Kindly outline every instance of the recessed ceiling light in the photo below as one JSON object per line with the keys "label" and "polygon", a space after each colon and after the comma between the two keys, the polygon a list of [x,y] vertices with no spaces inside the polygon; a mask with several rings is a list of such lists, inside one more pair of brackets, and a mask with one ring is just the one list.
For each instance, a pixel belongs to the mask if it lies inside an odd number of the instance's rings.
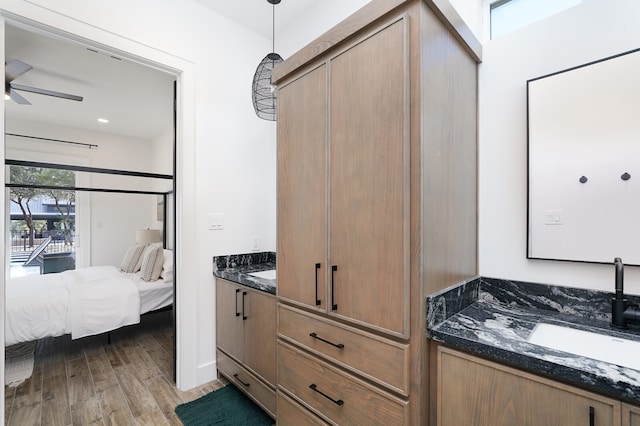
{"label": "recessed ceiling light", "polygon": [[11,98],[9,94],[7,93],[4,94],[4,99],[6,100],[10,100]]}
{"label": "recessed ceiling light", "polygon": [[104,124],[109,123],[109,120],[105,118],[98,118],[97,121]]}

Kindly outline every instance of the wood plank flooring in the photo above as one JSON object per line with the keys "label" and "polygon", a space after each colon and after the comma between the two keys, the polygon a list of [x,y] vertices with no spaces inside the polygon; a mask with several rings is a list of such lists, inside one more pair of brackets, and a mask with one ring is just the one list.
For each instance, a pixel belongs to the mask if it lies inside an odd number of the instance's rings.
{"label": "wood plank flooring", "polygon": [[186,392],[178,390],[173,381],[173,331],[170,311],[142,317],[141,324],[114,331],[109,345],[106,335],[89,337],[73,341],[67,336],[43,339],[37,342],[35,358],[34,372],[31,378],[15,388],[5,387],[5,424],[22,426],[39,425],[182,425],[174,411],[175,406],[198,398],[227,384],[223,379],[215,381]]}

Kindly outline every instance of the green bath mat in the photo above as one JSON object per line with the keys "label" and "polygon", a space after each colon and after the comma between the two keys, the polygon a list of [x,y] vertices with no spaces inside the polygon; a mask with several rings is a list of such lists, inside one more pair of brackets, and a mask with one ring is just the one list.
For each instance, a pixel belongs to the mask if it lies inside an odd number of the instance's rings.
{"label": "green bath mat", "polygon": [[229,385],[210,393],[194,401],[176,406],[175,412],[185,426],[207,426],[211,425],[224,426],[270,426],[274,424],[274,420],[252,401],[233,385]]}

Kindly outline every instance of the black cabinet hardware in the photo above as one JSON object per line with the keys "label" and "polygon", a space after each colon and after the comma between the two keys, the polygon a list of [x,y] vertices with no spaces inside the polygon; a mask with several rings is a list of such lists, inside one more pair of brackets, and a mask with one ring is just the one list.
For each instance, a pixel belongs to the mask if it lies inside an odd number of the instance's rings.
{"label": "black cabinet hardware", "polygon": [[321,267],[321,263],[316,263],[315,266],[315,305],[317,306],[321,305],[321,301],[318,297],[318,271]]}
{"label": "black cabinet hardware", "polygon": [[337,405],[341,406],[344,405],[344,401],[340,399],[338,400],[336,400],[332,398],[326,394],[317,389],[317,385],[316,384],[312,384],[308,386],[310,387],[309,388],[320,394],[331,401]]}
{"label": "black cabinet hardware", "polygon": [[234,374],[233,377],[237,379],[240,383],[246,387],[249,387],[250,385],[250,383],[243,382],[239,377],[238,373]]}
{"label": "black cabinet hardware", "polygon": [[595,426],[595,411],[594,407],[590,406],[589,409],[589,422],[590,426]]}
{"label": "black cabinet hardware", "polygon": [[334,290],[335,278],[335,273],[338,269],[337,265],[332,265],[331,270],[331,300],[332,310],[337,310],[338,306],[335,302],[335,294]]}
{"label": "black cabinet hardware", "polygon": [[336,344],[317,336],[317,333],[313,332],[308,335],[313,338],[321,341],[328,344],[340,349],[342,349],[344,348],[344,344],[338,343],[340,344]]}
{"label": "black cabinet hardware", "polygon": [[240,289],[236,289],[235,293],[235,316],[240,316],[240,312],[238,310],[238,296],[237,298],[239,291],[240,293]]}
{"label": "black cabinet hardware", "polygon": [[243,320],[247,320],[247,317],[245,313],[245,301],[247,293],[246,291],[243,291],[242,296],[242,310]]}

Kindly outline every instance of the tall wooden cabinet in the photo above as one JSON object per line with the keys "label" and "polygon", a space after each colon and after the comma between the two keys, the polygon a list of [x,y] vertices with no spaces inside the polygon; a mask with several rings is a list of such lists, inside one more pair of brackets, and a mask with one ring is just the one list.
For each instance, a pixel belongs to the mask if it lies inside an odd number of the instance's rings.
{"label": "tall wooden cabinet", "polygon": [[[278,291],[280,297],[321,309],[330,315],[342,317],[404,337],[408,336],[408,268],[403,260],[408,256],[409,241],[408,236],[409,200],[407,188],[409,183],[408,78],[407,19],[400,19],[376,30],[319,66],[279,89],[279,196],[278,217],[279,252]],[[390,282],[400,282],[401,286],[389,286]],[[375,303],[383,298],[384,304]]]}
{"label": "tall wooden cabinet", "polygon": [[389,425],[424,424],[428,423],[428,371],[425,296],[476,275],[476,173],[476,69],[479,43],[456,32],[445,17],[451,10],[438,7],[446,2],[375,0],[274,69],[272,80],[278,86],[277,269],[278,273],[278,402],[286,416],[277,420],[284,425],[289,419],[310,424],[372,424],[379,420]]}

